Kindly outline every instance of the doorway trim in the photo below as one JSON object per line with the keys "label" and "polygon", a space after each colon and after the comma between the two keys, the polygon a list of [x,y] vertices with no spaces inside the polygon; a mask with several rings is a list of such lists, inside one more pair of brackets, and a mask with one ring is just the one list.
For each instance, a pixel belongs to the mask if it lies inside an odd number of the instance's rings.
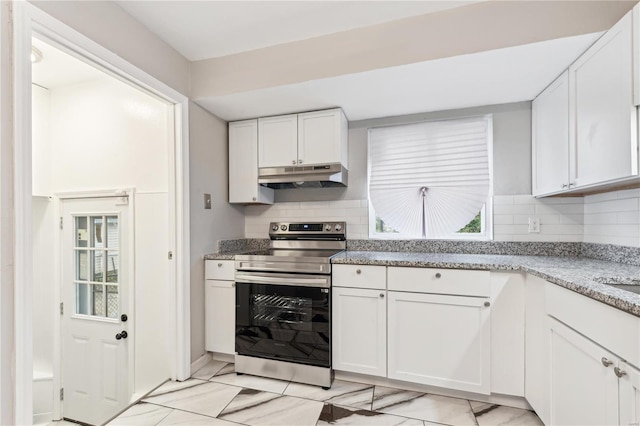
{"label": "doorway trim", "polygon": [[15,424],[30,424],[33,416],[33,378],[32,269],[33,264],[31,185],[32,176],[31,127],[31,38],[34,33],[62,47],[67,51],[96,64],[112,75],[151,93],[174,105],[174,133],[172,155],[169,174],[169,227],[175,231],[169,234],[169,243],[175,261],[171,263],[172,291],[175,296],[175,305],[170,315],[174,319],[171,333],[174,338],[172,358],[172,379],[184,380],[190,377],[190,239],[189,206],[189,143],[188,120],[189,98],[33,5],[23,1],[12,2],[13,22],[13,61],[14,154],[13,161],[15,173],[14,189],[14,258],[15,270],[14,281],[15,295],[14,299],[15,317],[14,329],[15,347]]}

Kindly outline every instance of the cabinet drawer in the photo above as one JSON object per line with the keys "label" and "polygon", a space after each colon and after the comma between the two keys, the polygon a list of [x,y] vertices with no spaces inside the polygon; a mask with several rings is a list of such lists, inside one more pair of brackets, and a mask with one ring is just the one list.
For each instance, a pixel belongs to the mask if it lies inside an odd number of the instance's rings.
{"label": "cabinet drawer", "polygon": [[388,267],[388,289],[398,291],[474,296],[489,297],[491,293],[490,290],[490,271],[477,271],[427,268],[401,267]]}
{"label": "cabinet drawer", "polygon": [[332,285],[340,287],[368,288],[375,289],[386,289],[386,266],[356,265],[333,265],[332,276]]}
{"label": "cabinet drawer", "polygon": [[235,268],[233,260],[206,260],[205,263],[205,279],[224,280],[234,280],[235,276]]}

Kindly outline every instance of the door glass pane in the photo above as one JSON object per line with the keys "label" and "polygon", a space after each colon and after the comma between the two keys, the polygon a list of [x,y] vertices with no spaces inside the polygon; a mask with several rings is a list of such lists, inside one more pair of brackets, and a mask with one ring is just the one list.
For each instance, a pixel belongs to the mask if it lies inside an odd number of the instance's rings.
{"label": "door glass pane", "polygon": [[76,314],[82,314],[87,315],[89,314],[88,309],[88,300],[87,293],[88,291],[87,284],[77,283],[75,284],[76,290]]}
{"label": "door glass pane", "polygon": [[97,282],[103,282],[104,278],[104,252],[100,250],[95,251],[91,251],[91,276],[90,280]]}
{"label": "door glass pane", "polygon": [[104,285],[91,285],[92,315],[97,316],[105,316],[105,308]]}
{"label": "door glass pane", "polygon": [[104,246],[103,224],[103,220],[102,216],[92,216],[90,221],[91,223],[91,247],[99,248],[103,248]]}
{"label": "door glass pane", "polygon": [[81,281],[86,281],[88,278],[88,252],[85,250],[76,250],[76,280]]}
{"label": "door glass pane", "polygon": [[106,216],[107,226],[107,247],[111,249],[119,249],[119,239],[118,220],[118,216]]}
{"label": "door glass pane", "polygon": [[107,251],[107,273],[106,282],[113,283],[117,283],[118,281],[119,257],[117,252]]}
{"label": "door glass pane", "polygon": [[76,238],[75,247],[87,247],[89,238],[87,224],[87,217],[81,216],[83,217],[75,217]]}
{"label": "door glass pane", "polygon": [[119,308],[118,287],[114,285],[106,285],[107,297],[107,301],[106,305],[107,311],[107,317],[112,318],[117,318],[118,316]]}

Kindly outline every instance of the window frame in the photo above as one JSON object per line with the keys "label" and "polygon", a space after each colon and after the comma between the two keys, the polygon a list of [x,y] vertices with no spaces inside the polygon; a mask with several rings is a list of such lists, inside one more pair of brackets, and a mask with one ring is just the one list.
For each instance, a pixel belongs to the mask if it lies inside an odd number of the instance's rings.
{"label": "window frame", "polygon": [[[388,125],[370,127],[367,131],[367,190],[368,212],[368,239],[389,240],[450,240],[489,241],[493,240],[493,175],[494,171],[493,166],[493,114],[482,114],[480,115],[458,116],[439,119],[397,123]],[[488,120],[487,141],[487,149],[489,172],[489,193],[486,201],[481,210],[481,226],[482,232],[478,233],[455,233],[442,237],[433,237],[427,236],[424,238],[401,233],[394,233],[376,232],[376,221],[377,217],[371,201],[370,190],[371,161],[370,136],[371,130],[380,128],[436,122],[470,119],[471,118],[482,118]]]}

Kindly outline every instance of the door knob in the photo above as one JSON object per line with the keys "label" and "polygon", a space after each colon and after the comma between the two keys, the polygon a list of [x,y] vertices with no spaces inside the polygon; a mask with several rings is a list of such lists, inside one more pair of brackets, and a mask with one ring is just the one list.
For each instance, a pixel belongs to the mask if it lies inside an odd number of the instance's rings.
{"label": "door knob", "polygon": [[128,337],[128,333],[124,330],[123,331],[115,335],[116,340],[126,339]]}

